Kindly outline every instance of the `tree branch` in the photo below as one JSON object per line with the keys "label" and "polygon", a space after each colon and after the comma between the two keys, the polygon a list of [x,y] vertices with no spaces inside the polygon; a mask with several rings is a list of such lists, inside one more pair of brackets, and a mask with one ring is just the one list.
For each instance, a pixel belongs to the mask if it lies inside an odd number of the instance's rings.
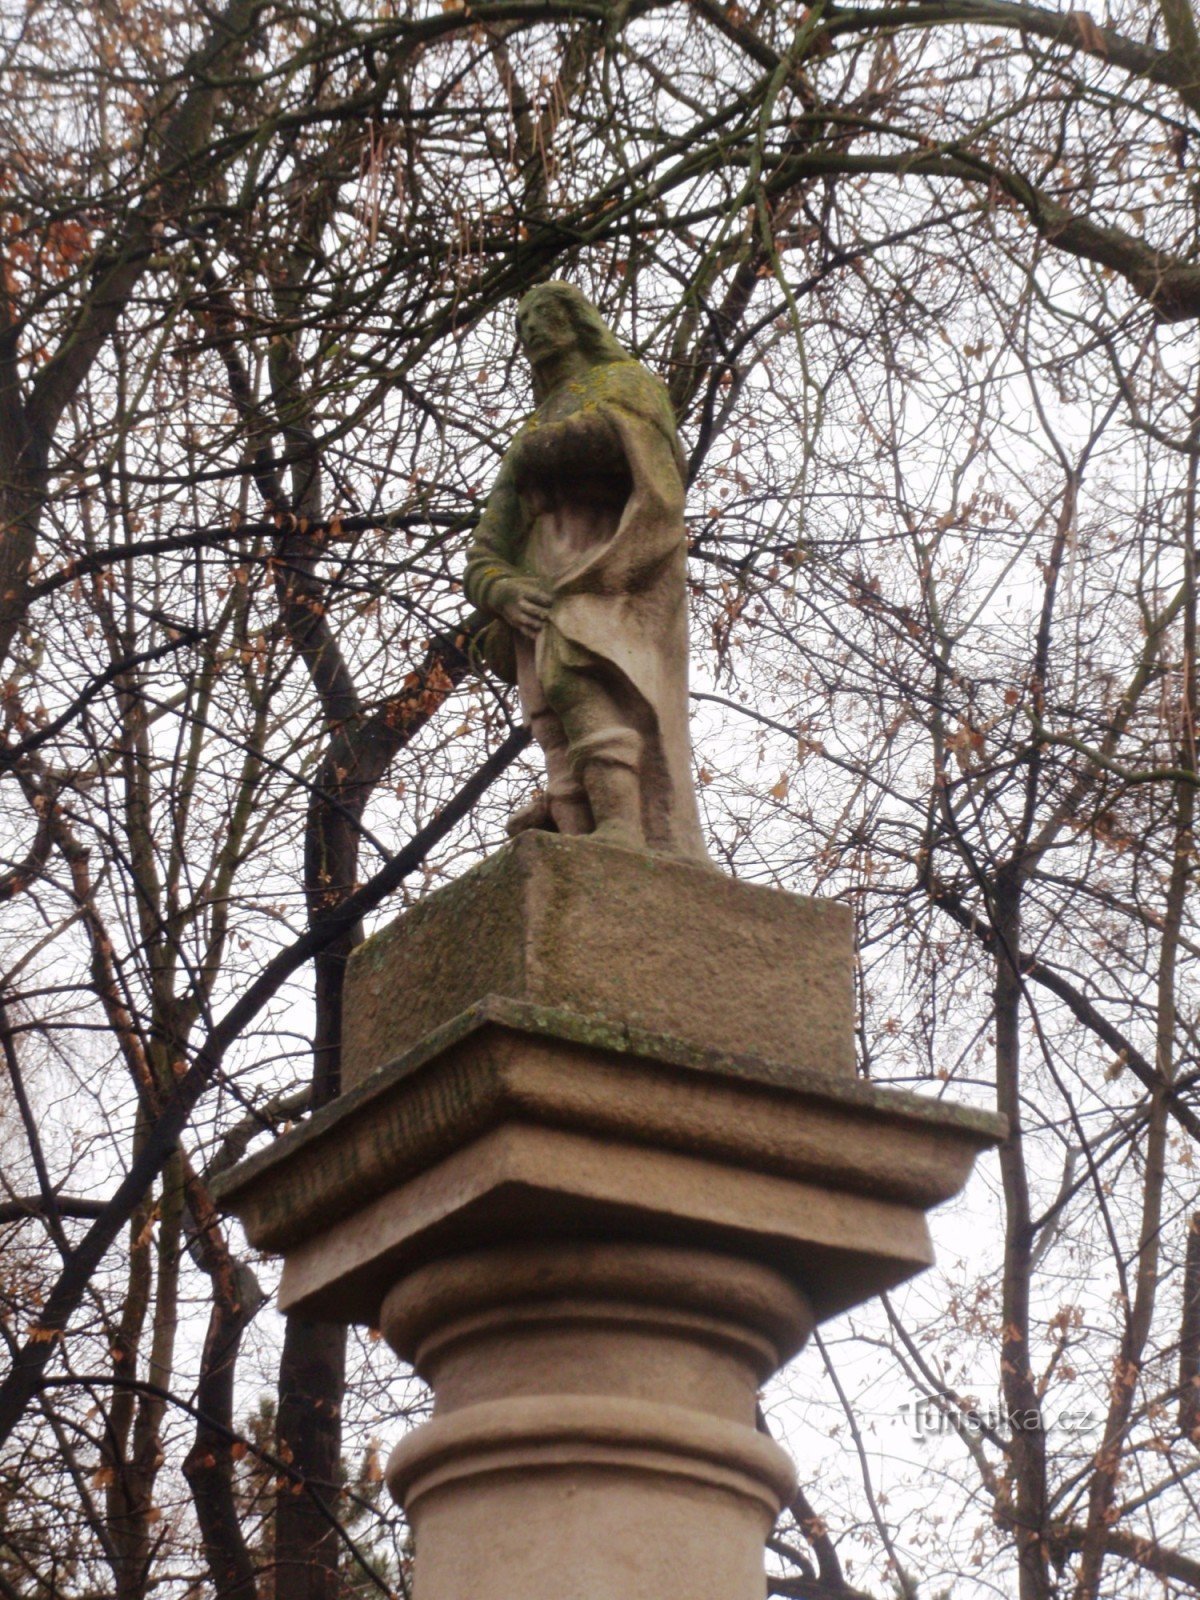
{"label": "tree branch", "polygon": [[192,1111],[216,1075],[229,1048],[293,973],[387,898],[409,874],[420,866],[432,848],[463,820],[492,783],[527,746],[530,735],[523,727],[510,734],[435,818],[331,916],[271,959],[210,1032],[148,1133],[141,1150],[105,1210],[70,1255],[41,1312],[40,1319],[21,1348],[7,1377],[0,1384],[0,1445],[11,1435],[40,1383],[43,1372],[102,1259],[172,1153]]}

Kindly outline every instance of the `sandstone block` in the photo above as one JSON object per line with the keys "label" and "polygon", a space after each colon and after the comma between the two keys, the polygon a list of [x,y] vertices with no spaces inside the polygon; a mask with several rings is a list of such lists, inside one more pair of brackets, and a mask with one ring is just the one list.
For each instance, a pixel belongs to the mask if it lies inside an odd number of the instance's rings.
{"label": "sandstone block", "polygon": [[343,1050],[344,1084],[348,1089],[487,996],[512,999],[673,1038],[705,1050],[752,1056],[849,1077],[853,1074],[852,921],[847,907],[734,880],[704,865],[615,847],[587,837],[573,838],[535,831],[523,834],[454,882],[430,895],[356,951],[350,962]]}

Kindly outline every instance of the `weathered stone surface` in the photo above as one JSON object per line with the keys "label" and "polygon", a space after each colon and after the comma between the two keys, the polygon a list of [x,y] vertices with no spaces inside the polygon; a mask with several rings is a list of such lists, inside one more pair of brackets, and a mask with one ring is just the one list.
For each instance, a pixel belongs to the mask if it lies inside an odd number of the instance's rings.
{"label": "weathered stone surface", "polygon": [[344,1083],[349,1088],[488,995],[506,997],[625,1027],[665,1035],[703,1050],[766,1058],[800,1069],[853,1076],[852,925],[847,907],[736,881],[702,866],[607,845],[593,838],[572,838],[534,831],[524,834],[445,888],[435,892],[361,947],[351,960],[343,1048]]}
{"label": "weathered stone surface", "polygon": [[464,1015],[221,1181],[220,1201],[240,1215],[254,1244],[286,1252],[282,1304],[311,1314],[374,1322],[381,1296],[402,1270],[468,1238],[499,1242],[530,1230],[591,1237],[607,1232],[662,1241],[710,1239],[774,1263],[805,1289],[822,1317],[896,1283],[930,1262],[924,1211],[958,1191],[977,1152],[995,1141],[996,1118],[825,1074],[688,1048],[672,1041],[513,1002],[490,1001]]}
{"label": "weathered stone surface", "polygon": [[439,1253],[518,1238],[616,1238],[710,1246],[765,1261],[808,1292],[821,1319],[893,1286],[933,1263],[925,1216],[911,1207],[689,1156],[540,1127],[512,1124],[496,1129],[400,1187],[287,1251],[279,1295],[281,1309],[316,1317],[375,1321],[383,1294],[405,1271]]}

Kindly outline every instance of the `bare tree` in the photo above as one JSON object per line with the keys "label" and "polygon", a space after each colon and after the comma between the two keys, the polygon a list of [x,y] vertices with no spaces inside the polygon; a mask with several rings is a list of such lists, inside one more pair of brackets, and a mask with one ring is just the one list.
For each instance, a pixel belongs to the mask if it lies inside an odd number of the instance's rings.
{"label": "bare tree", "polygon": [[[714,853],[732,872],[849,900],[858,914],[863,1075],[997,1104],[1013,1131],[977,1197],[986,1249],[933,1281],[828,1330],[796,1378],[836,1439],[777,1540],[779,1595],[1019,1593],[1021,1600],[1200,1593],[1186,1531],[1196,1515],[1196,1256],[1195,595],[1200,37],[1186,3],[1130,0],[1103,17],[994,0],[807,8],[509,0],[355,11],[233,0],[223,9],[46,2],[4,12],[5,107],[0,108],[0,604],[5,822],[0,945],[2,1328],[11,1363],[0,1383],[0,1591],[42,1597],[168,1592],[266,1598],[403,1592],[411,1550],[378,1490],[379,1413],[421,1404],[337,1326],[269,1320],[270,1275],[212,1208],[212,1174],[338,1093],[344,963],[366,928],[500,840],[502,814],[534,776],[507,692],[481,672],[458,583],[465,540],[526,396],[511,334],[511,297],[547,275],[571,276],[669,383],[689,452],[698,778]],[[912,1390],[956,1424],[933,1499],[919,1462],[878,1482],[856,1353],[884,1348],[892,1395]],[[1074,1404],[1094,1431],[1066,1436],[1053,1420]],[[984,1417],[980,1385],[1001,1388],[1001,1413]]]}

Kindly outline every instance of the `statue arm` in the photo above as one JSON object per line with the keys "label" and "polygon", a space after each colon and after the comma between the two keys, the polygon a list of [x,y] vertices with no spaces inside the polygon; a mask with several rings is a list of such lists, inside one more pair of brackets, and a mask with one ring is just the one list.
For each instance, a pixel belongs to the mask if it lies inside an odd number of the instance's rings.
{"label": "statue arm", "polygon": [[469,547],[464,582],[465,594],[472,603],[510,627],[534,639],[548,617],[552,597],[539,580],[524,571],[518,561],[527,531],[526,513],[516,488],[511,449],[505,458]]}
{"label": "statue arm", "polygon": [[500,615],[502,586],[520,575],[514,562],[524,530],[521,503],[516,490],[510,449],[503,462],[469,546],[464,582],[465,592],[471,603],[494,615]]}

